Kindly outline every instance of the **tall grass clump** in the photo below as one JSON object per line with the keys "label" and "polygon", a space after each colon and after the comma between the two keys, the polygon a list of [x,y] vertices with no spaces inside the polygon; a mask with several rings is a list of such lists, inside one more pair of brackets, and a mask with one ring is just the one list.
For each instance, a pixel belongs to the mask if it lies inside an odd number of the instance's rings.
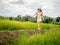
{"label": "tall grass clump", "polygon": [[21,45],[25,45],[28,38],[28,36],[26,32],[21,32],[17,39],[18,39],[18,44]]}
{"label": "tall grass clump", "polygon": [[32,36],[26,41],[26,45],[60,45],[60,30],[56,31],[58,30],[54,31],[46,32],[47,33],[40,35],[42,34],[36,34]]}

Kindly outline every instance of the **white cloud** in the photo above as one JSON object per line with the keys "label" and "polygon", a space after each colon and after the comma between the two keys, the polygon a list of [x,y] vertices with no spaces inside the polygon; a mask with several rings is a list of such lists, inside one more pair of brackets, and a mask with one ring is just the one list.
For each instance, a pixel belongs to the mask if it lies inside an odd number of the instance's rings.
{"label": "white cloud", "polygon": [[[32,10],[28,8],[23,5],[19,5],[21,6],[15,4],[11,4],[10,1],[5,0],[4,2],[3,0],[0,8],[0,14],[3,14],[7,16],[16,16],[20,14],[23,15],[27,15],[31,14]],[[2,7],[3,7],[3,8],[2,9]]]}
{"label": "white cloud", "polygon": [[[60,5],[59,1],[60,2],[59,0],[0,0],[0,13],[1,15],[10,16],[16,16],[20,14],[23,15],[33,15],[36,11],[37,8],[41,7],[43,9],[44,15],[46,15],[52,17],[60,16],[60,12],[59,14],[60,10],[60,6],[58,5]],[[56,8],[57,8],[57,9],[56,10]],[[56,11],[57,11],[57,12],[56,13]],[[58,4],[58,3],[59,3],[59,4]]]}
{"label": "white cloud", "polygon": [[35,3],[36,2],[38,1],[36,0],[24,0],[24,3],[28,5],[31,4]]}

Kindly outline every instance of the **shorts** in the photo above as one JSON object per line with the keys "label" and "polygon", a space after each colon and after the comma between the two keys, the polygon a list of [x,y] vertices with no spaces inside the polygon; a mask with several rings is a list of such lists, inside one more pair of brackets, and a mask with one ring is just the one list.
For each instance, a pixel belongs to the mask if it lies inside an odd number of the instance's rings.
{"label": "shorts", "polygon": [[37,22],[42,22],[42,21],[41,17],[40,19],[37,19]]}

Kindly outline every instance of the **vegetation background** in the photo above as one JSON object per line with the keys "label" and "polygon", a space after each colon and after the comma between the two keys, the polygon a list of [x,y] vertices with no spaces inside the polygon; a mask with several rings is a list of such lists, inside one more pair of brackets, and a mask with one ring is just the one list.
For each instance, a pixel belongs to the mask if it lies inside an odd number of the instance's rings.
{"label": "vegetation background", "polygon": [[54,18],[49,17],[45,16],[44,15],[44,19],[42,23],[41,24],[41,31],[37,31],[37,22],[36,21],[37,17],[32,17],[27,15],[22,17],[23,16],[19,15],[16,17],[8,17],[0,16],[0,45],[60,45],[60,17]]}

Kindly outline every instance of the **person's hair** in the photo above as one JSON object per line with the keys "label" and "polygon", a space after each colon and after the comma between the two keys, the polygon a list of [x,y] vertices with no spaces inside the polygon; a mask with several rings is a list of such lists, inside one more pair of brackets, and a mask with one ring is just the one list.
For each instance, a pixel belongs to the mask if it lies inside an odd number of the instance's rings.
{"label": "person's hair", "polygon": [[40,8],[36,9],[41,12],[42,12],[42,9]]}

